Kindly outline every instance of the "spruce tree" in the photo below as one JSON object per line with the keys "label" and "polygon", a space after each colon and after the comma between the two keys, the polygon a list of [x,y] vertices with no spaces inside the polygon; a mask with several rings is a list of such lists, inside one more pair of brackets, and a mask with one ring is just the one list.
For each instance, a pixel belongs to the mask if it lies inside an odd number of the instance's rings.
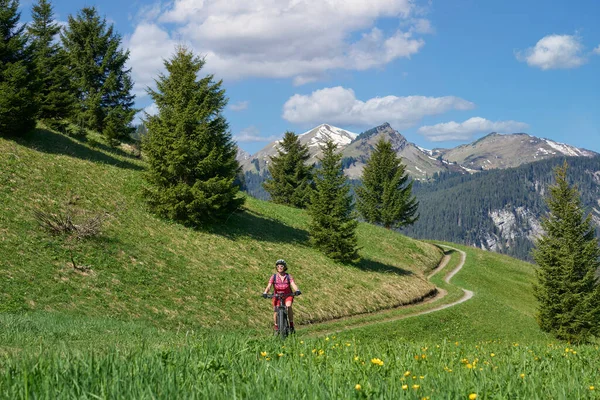
{"label": "spruce tree", "polygon": [[120,49],[121,41],[120,35],[114,31],[114,25],[107,26],[106,20],[100,17],[95,7],[86,7],[81,10],[76,17],[68,16],[68,26],[61,34],[63,45],[68,54],[69,64],[77,96],[77,104],[74,122],[103,133],[112,144],[116,144],[118,140],[129,137],[134,129],[131,124],[137,110],[133,108],[135,96],[131,93],[133,86],[130,69],[125,68],[130,53]]}
{"label": "spruce tree", "polygon": [[18,0],[0,0],[0,135],[22,135],[35,127],[35,116],[37,112],[37,104],[34,97],[35,85],[35,73],[31,56],[31,50],[27,44],[27,38],[25,34],[25,25],[19,26],[20,14],[18,10],[19,4]]}
{"label": "spruce tree", "polygon": [[308,210],[311,220],[309,227],[310,238],[313,245],[331,258],[343,262],[354,262],[359,260],[357,244],[356,230],[358,223],[352,216],[353,206],[353,201],[348,181],[344,174],[341,161],[342,155],[337,152],[337,145],[329,140],[322,148],[323,154],[320,160],[320,166],[315,173],[315,187]]}
{"label": "spruce tree", "polygon": [[198,75],[205,62],[184,47],[179,47],[173,57],[164,63],[167,73],[160,75],[156,82],[157,89],[146,89],[158,108],[158,114],[153,116],[147,115],[145,124],[147,132],[143,139],[143,147],[149,166],[146,178],[148,183],[145,192],[150,208],[158,214],[170,219],[197,226],[226,219],[233,212],[243,205],[244,199],[239,194],[239,188],[234,182],[240,167],[236,158],[237,148],[228,131],[228,125],[222,113],[227,102],[221,81],[214,83],[212,74],[198,80]]}
{"label": "spruce tree", "polygon": [[32,21],[27,28],[32,44],[33,60],[36,70],[36,75],[39,79],[36,96],[39,107],[38,118],[50,123],[70,117],[75,100],[69,74],[67,54],[64,50],[55,40],[61,28],[54,20],[53,8],[48,0],[40,0],[32,7]]}
{"label": "spruce tree", "polygon": [[382,138],[378,142],[363,170],[361,185],[356,189],[357,197],[357,207],[361,215],[367,222],[380,224],[389,229],[393,227],[398,228],[412,224],[418,219],[418,202],[412,194],[412,183],[409,179],[405,166],[393,150],[391,143]]}
{"label": "spruce tree", "polygon": [[301,144],[298,136],[294,132],[287,131],[277,149],[278,155],[270,157],[268,168],[271,177],[263,183],[263,187],[269,194],[273,202],[288,205],[299,208],[306,208],[309,203],[313,187],[312,178],[312,173],[313,165],[307,165],[306,163],[310,157],[309,151],[307,146]]}
{"label": "spruce tree", "polygon": [[538,304],[537,320],[542,330],[550,333],[558,338],[572,342],[586,342],[591,336],[600,336],[600,285],[595,275],[600,265],[600,250],[590,215],[584,216],[578,189],[567,182],[567,172],[568,166],[565,160],[563,166],[555,169],[556,184],[551,186],[547,204],[550,212],[541,220],[544,234],[537,240],[533,255],[538,267],[536,271],[537,281],[533,288]]}

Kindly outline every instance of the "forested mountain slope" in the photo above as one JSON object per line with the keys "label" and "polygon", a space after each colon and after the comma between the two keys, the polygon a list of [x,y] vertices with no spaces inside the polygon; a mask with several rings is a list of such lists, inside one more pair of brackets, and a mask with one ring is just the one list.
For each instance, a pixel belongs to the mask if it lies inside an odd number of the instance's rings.
{"label": "forested mountain slope", "polygon": [[403,233],[416,238],[424,238],[456,242],[496,251],[529,260],[534,237],[541,232],[540,219],[546,210],[544,197],[547,193],[548,186],[553,183],[554,175],[553,169],[566,160],[569,165],[568,175],[570,180],[579,188],[586,211],[592,214],[594,222],[600,227],[600,157],[569,157],[550,159],[527,164],[515,168],[485,171],[471,175],[447,173],[438,174],[433,182],[427,183],[415,181],[413,191],[420,202],[419,210],[420,218],[414,226],[405,228]]}

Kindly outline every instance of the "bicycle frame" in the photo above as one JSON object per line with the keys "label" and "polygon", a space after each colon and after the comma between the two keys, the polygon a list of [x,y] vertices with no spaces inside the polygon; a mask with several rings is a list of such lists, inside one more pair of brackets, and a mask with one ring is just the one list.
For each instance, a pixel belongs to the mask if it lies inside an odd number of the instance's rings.
{"label": "bicycle frame", "polygon": [[276,307],[277,319],[277,325],[279,329],[279,334],[282,339],[286,338],[290,332],[290,328],[289,324],[287,307],[285,304],[285,299],[288,297],[293,297],[297,296],[293,293],[276,293],[274,294],[267,295],[267,298],[276,298],[278,301],[278,306]]}

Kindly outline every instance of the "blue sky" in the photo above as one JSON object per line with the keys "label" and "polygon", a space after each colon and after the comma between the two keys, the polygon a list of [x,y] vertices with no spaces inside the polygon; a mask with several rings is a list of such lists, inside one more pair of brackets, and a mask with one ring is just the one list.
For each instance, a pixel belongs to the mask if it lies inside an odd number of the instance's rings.
{"label": "blue sky", "polygon": [[[523,132],[600,152],[600,0],[515,1],[441,0],[179,0],[169,1],[135,0],[131,2],[112,0],[54,0],[55,18],[63,23],[84,6],[96,6],[123,37],[123,45],[131,50],[130,64],[136,85],[137,106],[152,111],[153,107],[144,89],[162,69],[162,59],[170,57],[176,44],[184,44],[207,58],[203,74],[214,73],[217,79],[223,79],[229,103],[225,112],[232,134],[242,149],[254,153],[289,130],[301,133],[321,123],[327,123],[358,133],[387,121],[412,142],[426,148],[449,147],[474,140],[492,131],[504,133]],[[23,22],[29,20],[32,0],[21,2]]]}

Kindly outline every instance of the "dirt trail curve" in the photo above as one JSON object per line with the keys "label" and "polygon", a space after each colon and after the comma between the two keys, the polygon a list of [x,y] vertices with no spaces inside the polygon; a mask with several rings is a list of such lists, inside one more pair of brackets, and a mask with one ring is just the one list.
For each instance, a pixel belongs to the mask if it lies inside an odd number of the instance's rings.
{"label": "dirt trail curve", "polygon": [[[347,326],[343,328],[339,328],[329,331],[321,331],[308,334],[311,336],[318,336],[327,335],[370,325],[381,323],[394,321],[427,314],[454,306],[464,302],[472,298],[474,294],[472,291],[462,288],[464,295],[458,300],[451,303],[445,304],[425,310],[399,316],[395,316],[371,322],[362,322],[351,326]],[[453,276],[461,270],[464,265],[466,258],[466,253],[458,249],[443,245],[438,246],[459,252],[461,258],[457,267],[445,276],[444,281],[449,284]],[[411,306],[425,304],[440,300],[448,294],[445,289],[437,288],[438,293],[434,296],[422,302],[417,303]],[[445,268],[451,257],[446,254],[442,259],[437,267],[426,277],[429,279]],[[355,318],[364,317],[364,315],[346,317],[340,319],[349,321]],[[378,314],[390,313],[396,309],[378,311]],[[328,322],[322,322],[314,325],[324,325]],[[329,322],[339,321],[339,319]],[[402,306],[405,307],[412,307],[410,306]]]}

